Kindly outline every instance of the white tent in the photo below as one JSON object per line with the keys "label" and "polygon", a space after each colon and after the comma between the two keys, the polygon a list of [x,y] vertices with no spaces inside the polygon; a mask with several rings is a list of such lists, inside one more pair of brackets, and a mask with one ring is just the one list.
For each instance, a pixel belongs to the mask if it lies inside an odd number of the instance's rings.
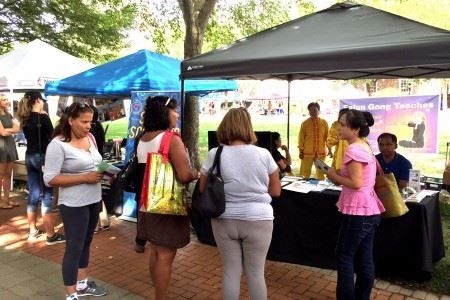
{"label": "white tent", "polygon": [[42,41],[37,39],[12,51],[0,56],[0,91],[19,91],[36,89],[43,90],[47,82],[58,80],[77,74],[93,67],[94,65],[81,59],[64,52]]}

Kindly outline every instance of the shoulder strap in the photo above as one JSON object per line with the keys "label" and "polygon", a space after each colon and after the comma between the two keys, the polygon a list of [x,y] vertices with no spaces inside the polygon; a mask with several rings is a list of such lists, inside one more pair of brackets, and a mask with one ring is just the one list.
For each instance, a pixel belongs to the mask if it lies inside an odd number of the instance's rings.
{"label": "shoulder strap", "polygon": [[92,141],[96,148],[97,148],[97,144],[93,135],[89,132],[88,131],[88,136],[91,141]]}
{"label": "shoulder strap", "polygon": [[375,156],[373,156],[376,162],[377,168],[377,173],[380,175],[384,175],[384,173],[382,168],[378,160]]}
{"label": "shoulder strap", "polygon": [[165,131],[163,135],[158,153],[162,154],[164,160],[168,160],[168,157],[170,149],[171,140],[174,135],[180,136],[179,135],[179,134],[173,131]]}
{"label": "shoulder strap", "polygon": [[220,159],[223,148],[223,147],[224,146],[220,145],[217,150],[215,156],[213,164],[210,170],[209,169],[209,173],[212,173],[216,167],[217,165],[217,170],[216,174],[219,176],[221,176],[220,167]]}
{"label": "shoulder strap", "polygon": [[134,138],[133,153],[135,153],[136,155],[137,151],[138,145],[142,136],[144,135],[145,131],[142,131],[141,133],[137,135],[135,139]]}

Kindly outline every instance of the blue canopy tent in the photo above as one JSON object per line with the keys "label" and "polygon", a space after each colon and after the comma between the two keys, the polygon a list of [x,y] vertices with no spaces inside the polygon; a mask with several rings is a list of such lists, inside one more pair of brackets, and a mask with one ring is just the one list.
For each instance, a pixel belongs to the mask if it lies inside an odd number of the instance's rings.
{"label": "blue canopy tent", "polygon": [[[45,89],[45,95],[67,95],[90,96],[130,96],[132,91],[181,91],[181,85],[179,76],[180,72],[180,60],[159,54],[146,50],[140,50],[132,54],[95,67],[73,76],[57,81],[46,84]],[[186,80],[184,88],[186,93],[200,95],[212,92],[224,91],[237,89],[237,85],[235,81],[229,80]]]}
{"label": "blue canopy tent", "polygon": [[[145,50],[140,50],[135,53],[95,67],[73,76],[54,82],[45,85],[45,95],[63,95],[101,97],[126,97],[131,98],[130,118],[128,127],[127,160],[132,152],[136,128],[140,127],[139,122],[146,97],[155,95],[162,94],[181,100],[180,60]],[[237,90],[237,83],[232,80],[192,80],[184,83],[184,93],[192,95],[203,95],[213,92]],[[135,194],[125,192],[123,198],[123,207],[122,218],[132,217],[136,216],[136,204],[134,200]]]}

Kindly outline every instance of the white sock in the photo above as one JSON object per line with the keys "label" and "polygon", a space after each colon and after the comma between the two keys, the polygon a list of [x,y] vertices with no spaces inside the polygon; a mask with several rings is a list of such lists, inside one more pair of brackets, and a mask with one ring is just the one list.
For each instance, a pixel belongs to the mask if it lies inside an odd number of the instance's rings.
{"label": "white sock", "polygon": [[86,277],[85,279],[77,281],[76,288],[78,290],[82,290],[86,288],[87,286],[88,279]]}
{"label": "white sock", "polygon": [[78,300],[77,294],[76,292],[68,295],[66,295],[66,300]]}

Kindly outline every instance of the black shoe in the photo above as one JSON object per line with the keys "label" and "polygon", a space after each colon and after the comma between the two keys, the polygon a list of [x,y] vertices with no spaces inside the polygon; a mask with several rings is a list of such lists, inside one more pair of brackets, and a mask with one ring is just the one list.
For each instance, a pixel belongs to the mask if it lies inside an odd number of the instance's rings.
{"label": "black shoe", "polygon": [[144,253],[145,249],[145,245],[141,245],[137,243],[136,243],[134,248],[137,253]]}
{"label": "black shoe", "polygon": [[47,237],[46,242],[47,245],[52,245],[60,243],[64,243],[66,241],[64,235],[57,233],[56,233],[51,237]]}

